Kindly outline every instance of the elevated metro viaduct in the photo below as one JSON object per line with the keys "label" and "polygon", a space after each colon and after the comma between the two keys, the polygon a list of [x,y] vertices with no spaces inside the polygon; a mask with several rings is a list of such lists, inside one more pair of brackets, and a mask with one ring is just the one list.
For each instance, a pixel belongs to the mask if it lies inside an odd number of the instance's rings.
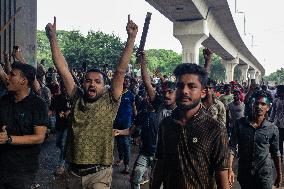
{"label": "elevated metro viaduct", "polygon": [[242,81],[246,81],[249,77],[253,82],[260,83],[262,77],[265,73],[265,69],[253,55],[249,50],[243,41],[237,29],[230,9],[227,0],[210,1],[208,0],[145,0],[151,5],[171,21],[173,22],[173,35],[180,41],[183,50],[182,55],[182,62],[198,63],[199,49],[202,46],[207,47],[222,58],[222,62],[226,69],[226,82],[233,81],[234,69],[237,65],[242,73]]}

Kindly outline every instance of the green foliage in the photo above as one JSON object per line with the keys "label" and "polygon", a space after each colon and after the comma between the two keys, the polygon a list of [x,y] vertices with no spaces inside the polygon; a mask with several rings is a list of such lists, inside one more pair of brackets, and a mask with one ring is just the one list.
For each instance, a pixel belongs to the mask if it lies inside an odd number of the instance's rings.
{"label": "green foliage", "polygon": [[176,66],[177,65],[181,63],[181,55],[171,50],[159,49],[148,49],[150,50],[146,50],[147,57],[149,64],[149,70],[152,72],[157,69],[162,73],[168,75],[172,75],[172,73],[174,69]]}
{"label": "green foliage", "polygon": [[284,70],[282,67],[279,71],[279,69],[275,72],[271,73],[269,76],[265,76],[264,79],[266,82],[274,83],[278,83],[279,84],[284,82]]}
{"label": "green foliage", "polygon": [[89,67],[100,67],[104,65],[104,64],[108,64],[110,67],[114,68],[119,61],[124,45],[120,38],[113,35],[104,34],[103,32],[98,32],[90,31],[86,37],[82,36],[79,32],[73,32],[69,33],[68,41],[67,41],[63,52],[66,57],[66,60],[73,66],[78,66],[85,62]]}
{"label": "green foliage", "polygon": [[[121,39],[113,34],[109,35],[99,31],[92,31],[88,32],[87,36],[83,36],[79,31],[57,31],[58,44],[68,63],[72,67],[81,67],[82,63],[86,63],[88,67],[100,67],[105,64],[108,64],[110,68],[115,68],[117,63],[118,63],[125,44]],[[150,49],[146,51],[149,64],[149,70],[152,72],[157,69],[163,74],[171,75],[175,67],[180,64],[182,59],[181,55],[171,50],[159,49]],[[49,43],[44,31],[37,31],[37,60],[45,59],[47,62],[47,67],[53,66]],[[225,81],[225,68],[221,63],[221,59],[217,55],[213,54],[211,67],[210,68],[210,78],[211,78],[217,81]],[[202,50],[201,48],[200,51],[199,61],[201,66],[205,65]],[[136,59],[134,52],[131,59],[131,63],[134,67],[139,69],[139,65],[135,64]]]}
{"label": "green foliage", "polygon": [[[121,39],[113,34],[112,35],[106,34],[100,31],[97,32],[91,31],[86,35],[88,36],[84,36],[78,31],[57,31],[58,44],[68,63],[72,67],[81,67],[82,64],[85,63],[90,67],[100,67],[105,64],[107,64],[113,68],[118,63],[123,49],[125,45],[125,42],[122,42]],[[44,59],[48,60],[47,66],[52,65],[52,60],[50,48],[49,43],[44,31],[37,31],[37,45],[38,43],[37,52],[37,60]]]}
{"label": "green foliage", "polygon": [[36,56],[38,61],[42,60],[40,59],[44,59],[46,60],[48,65],[50,65],[52,60],[51,57],[50,46],[47,38],[44,31],[37,31],[37,52]]}
{"label": "green foliage", "polygon": [[[221,62],[221,58],[218,55],[214,54],[212,56],[212,62],[209,69],[210,70],[209,77],[214,80],[219,82],[224,81],[225,81],[226,75],[226,71],[224,66]],[[199,64],[200,66],[204,66],[205,61],[203,55],[203,49],[200,49],[199,54]]]}
{"label": "green foliage", "polygon": [[[38,30],[37,33],[37,60],[40,61],[41,59],[45,59],[47,63],[47,67],[50,67],[52,64],[53,66],[52,60],[50,47],[49,42],[46,36],[45,31],[42,31]],[[64,41],[66,40],[66,36],[68,32],[67,31],[60,30],[56,32],[58,33],[57,34],[59,46],[62,50],[64,47]]]}

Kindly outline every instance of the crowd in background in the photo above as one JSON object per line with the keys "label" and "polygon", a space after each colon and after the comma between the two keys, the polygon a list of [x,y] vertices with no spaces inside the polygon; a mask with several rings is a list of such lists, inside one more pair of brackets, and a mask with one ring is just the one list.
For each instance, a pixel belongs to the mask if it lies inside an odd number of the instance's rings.
{"label": "crowd in background", "polygon": [[[206,68],[191,64],[180,64],[173,72],[174,77],[155,73],[154,75],[148,74],[146,53],[137,52],[137,61],[141,68],[141,77],[134,74],[128,66],[137,30],[137,26],[130,19],[127,25],[128,40],[121,61],[116,70],[112,70],[106,65],[87,69],[86,65],[76,68],[69,68],[56,43],[55,23],[47,25],[47,35],[50,41],[55,66],[47,68],[45,60],[41,60],[37,65],[36,72],[29,73],[35,68],[26,64],[19,47],[13,50],[11,59],[5,52],[5,61],[0,72],[1,81],[0,85],[1,105],[0,119],[2,130],[0,137],[1,146],[0,171],[4,176],[0,178],[0,188],[9,188],[14,184],[16,188],[26,187],[25,182],[30,185],[37,168],[36,164],[31,171],[21,164],[25,162],[32,163],[18,154],[28,149],[35,154],[39,151],[31,147],[44,142],[31,137],[38,126],[47,126],[47,132],[43,131],[38,135],[46,139],[52,134],[56,133],[56,145],[60,150],[60,158],[54,174],[58,176],[71,173],[70,188],[76,188],[78,183],[86,188],[109,188],[111,181],[111,166],[122,166],[121,174],[131,174],[130,179],[132,188],[138,188],[150,179],[147,173],[148,168],[152,170],[151,183],[151,189],[159,188],[162,183],[166,189],[175,186],[189,188],[194,186],[226,188],[225,181],[209,180],[215,176],[221,180],[223,172],[227,173],[228,184],[232,184],[233,173],[230,160],[231,155],[240,159],[238,173],[238,180],[243,188],[268,188],[272,187],[271,171],[272,167],[267,161],[269,152],[274,161],[277,172],[276,185],[280,185],[282,172],[277,157],[283,159],[284,119],[284,85],[270,86],[259,84],[233,81],[229,83],[219,83],[207,77]],[[20,103],[24,103],[31,92],[35,95],[34,100],[24,105],[35,107],[30,104],[35,104],[43,107],[38,109],[24,109],[27,113],[16,113],[22,107],[17,107]],[[133,170],[130,170],[131,145],[138,145],[140,149]],[[21,174],[29,172],[31,177],[23,177],[14,173],[16,164],[22,170]],[[113,162],[113,148],[112,138],[114,136],[118,159]],[[175,130],[174,125],[193,127],[188,129]],[[17,186],[11,181],[22,177],[21,185]],[[11,157],[11,164],[3,168],[4,160]],[[194,92],[200,86],[200,96],[194,100]],[[197,107],[195,114],[187,117],[186,113]],[[23,90],[25,95],[17,101],[9,100],[18,98]],[[101,178],[89,177],[100,172]],[[25,136],[29,137],[18,139],[14,136]],[[203,145],[212,145],[212,149],[208,149]],[[187,81],[193,75],[199,78],[195,81],[193,77]],[[253,132],[247,126],[252,124]],[[31,114],[31,117],[24,118],[26,114]],[[176,136],[169,131],[181,134]],[[204,58],[210,60],[205,52]],[[193,146],[199,142],[202,146]],[[165,172],[165,167],[172,169]],[[21,71],[18,76],[15,70]],[[36,79],[28,79],[34,75]],[[197,129],[198,124],[203,130]],[[190,151],[191,146],[196,152]],[[88,181],[83,181],[78,178],[83,178]],[[248,176],[246,170],[251,171]],[[184,92],[187,88],[190,92]],[[257,122],[261,117],[261,123]],[[40,97],[41,101],[36,98]]]}

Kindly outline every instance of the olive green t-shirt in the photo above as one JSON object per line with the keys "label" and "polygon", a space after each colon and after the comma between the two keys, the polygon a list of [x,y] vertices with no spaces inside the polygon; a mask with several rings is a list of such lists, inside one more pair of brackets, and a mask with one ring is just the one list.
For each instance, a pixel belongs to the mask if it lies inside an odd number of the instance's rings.
{"label": "olive green t-shirt", "polygon": [[106,89],[103,95],[96,101],[92,103],[85,103],[83,99],[83,92],[78,88],[76,88],[76,92],[74,94],[73,110],[71,114],[71,127],[68,132],[65,153],[65,159],[69,162],[79,164],[94,164],[111,165],[113,161],[113,137],[112,135],[113,123],[120,104],[120,100],[115,100],[112,95],[109,89]]}

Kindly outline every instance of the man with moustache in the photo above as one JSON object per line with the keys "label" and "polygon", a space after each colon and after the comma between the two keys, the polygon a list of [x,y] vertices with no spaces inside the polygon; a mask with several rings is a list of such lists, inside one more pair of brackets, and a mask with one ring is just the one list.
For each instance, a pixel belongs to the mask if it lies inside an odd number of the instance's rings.
{"label": "man with moustache", "polygon": [[202,99],[202,104],[205,112],[210,116],[218,121],[225,126],[226,126],[226,110],[224,105],[215,95],[213,90],[214,90],[213,82],[214,81],[209,78],[205,89],[206,94],[205,98]]}
{"label": "man with moustache", "polygon": [[213,175],[215,174],[216,181],[218,188],[225,189],[229,189],[228,174],[228,141],[225,127],[217,121],[202,111],[201,104],[201,100],[205,95],[205,88],[207,81],[207,75],[205,69],[195,64],[185,63],[177,66],[174,72],[177,80],[176,98],[177,108],[173,111],[172,115],[164,119],[160,124],[158,135],[158,141],[156,155],[157,161],[152,173],[151,189],[159,189],[162,182],[165,189],[179,188],[186,189],[196,188],[205,189],[211,188],[211,183]]}
{"label": "man with moustache", "polygon": [[233,91],[234,98],[233,102],[229,103],[228,108],[229,118],[227,126],[228,135],[230,138],[233,125],[236,121],[237,120],[245,116],[244,113],[245,106],[243,102],[241,102],[240,97],[241,92],[238,90],[234,90],[236,91]]}
{"label": "man with moustache", "polygon": [[87,71],[83,83],[83,90],[80,90],[76,85],[68,68],[67,63],[58,46],[56,34],[56,18],[53,24],[49,23],[46,27],[46,33],[50,43],[54,63],[63,81],[65,88],[73,103],[72,109],[70,115],[71,121],[71,125],[68,131],[65,149],[65,160],[70,164],[70,170],[68,171],[67,186],[70,189],[78,189],[82,188],[95,189],[111,188],[112,175],[113,151],[113,135],[118,135],[123,134],[121,130],[116,130],[113,133],[113,123],[120,103],[120,99],[123,89],[123,83],[128,64],[132,55],[135,40],[138,29],[137,25],[128,17],[128,22],[126,28],[128,36],[125,48],[119,63],[111,81],[110,87],[106,87],[106,75],[98,69],[92,69]]}
{"label": "man with moustache", "polygon": [[137,58],[138,62],[141,66],[141,71],[142,79],[149,97],[149,100],[152,104],[156,112],[156,125],[158,126],[161,121],[166,117],[171,115],[172,111],[176,108],[175,97],[176,97],[175,93],[176,87],[174,82],[168,81],[163,82],[161,87],[162,89],[162,95],[159,95],[156,90],[152,87],[150,76],[148,75],[147,68],[147,60],[145,52],[139,52]]}
{"label": "man with moustache", "polygon": [[[0,189],[30,189],[36,173],[39,167],[39,161],[40,145],[45,139],[46,128],[48,124],[48,108],[44,101],[34,93],[31,88],[35,80],[36,72],[35,68],[30,65],[16,62],[12,65],[12,69],[6,79],[6,86],[8,93],[0,99],[0,126],[1,124],[0,133]],[[0,72],[4,72],[1,68]]]}
{"label": "man with moustache", "polygon": [[239,159],[238,164],[238,174],[237,178],[240,184],[242,189],[272,189],[273,181],[272,160],[274,161],[274,165],[276,169],[276,178],[274,184],[276,187],[280,187],[282,178],[281,163],[281,157],[278,144],[279,136],[277,127],[268,121],[267,117],[267,111],[268,113],[272,101],[271,96],[268,92],[262,91],[256,91],[251,98],[253,112],[251,116],[242,118],[236,121],[233,130],[230,141],[230,146],[231,150],[229,176],[230,184],[234,183],[234,174],[232,170],[233,159],[238,154]]}

